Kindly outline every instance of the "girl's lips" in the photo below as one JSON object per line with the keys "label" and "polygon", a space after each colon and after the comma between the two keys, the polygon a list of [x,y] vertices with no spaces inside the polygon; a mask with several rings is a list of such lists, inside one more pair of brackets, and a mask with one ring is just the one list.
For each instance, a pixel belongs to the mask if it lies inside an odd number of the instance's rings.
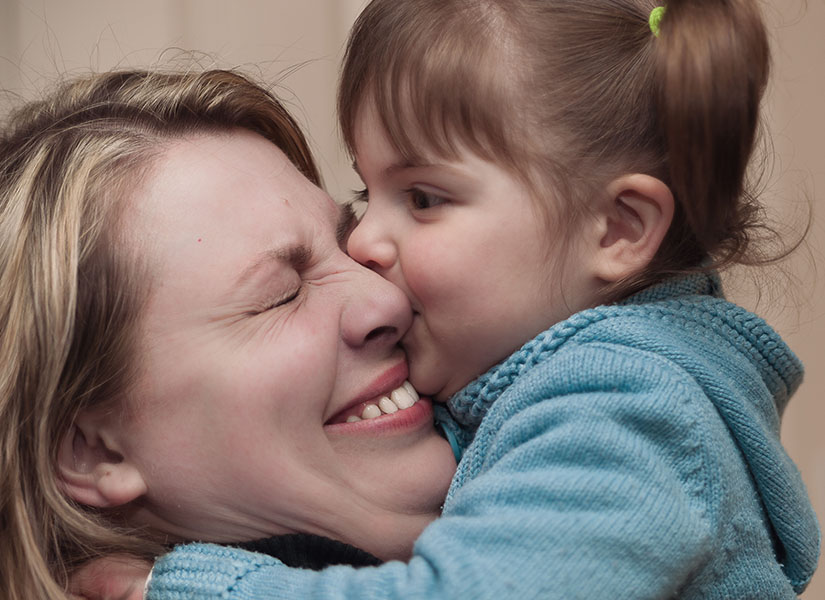
{"label": "girl's lips", "polygon": [[383,414],[377,417],[350,422],[338,422],[326,424],[324,428],[328,434],[349,435],[356,435],[361,434],[370,435],[405,432],[423,427],[432,428],[434,420],[432,402],[427,398],[421,398],[410,407],[387,415]]}

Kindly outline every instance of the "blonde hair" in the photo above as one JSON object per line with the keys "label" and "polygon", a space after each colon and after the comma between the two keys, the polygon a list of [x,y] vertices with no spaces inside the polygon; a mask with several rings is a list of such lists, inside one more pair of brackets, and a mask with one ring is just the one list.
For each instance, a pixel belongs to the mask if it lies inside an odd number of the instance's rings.
{"label": "blonde hair", "polygon": [[769,50],[766,31],[755,0],[667,0],[659,37],[653,35],[647,20],[657,0],[372,0],[358,18],[348,42],[339,86],[338,109],[344,141],[354,154],[354,126],[363,103],[373,102],[392,143],[404,158],[414,161],[427,151],[448,159],[456,157],[459,145],[508,168],[527,183],[546,212],[560,221],[562,234],[573,235],[577,217],[588,212],[588,201],[610,180],[626,172],[641,172],[660,178],[672,189],[677,205],[672,226],[656,257],[644,272],[604,290],[605,298],[616,299],[673,274],[720,267],[735,263],[756,264],[771,261],[751,244],[769,229],[761,222],[761,208],[746,184],[746,172],[757,138],[760,104],[769,76]]}
{"label": "blonde hair", "polygon": [[134,355],[136,325],[149,282],[136,257],[121,249],[118,222],[124,199],[161,151],[163,142],[189,133],[244,128],[260,134],[277,145],[308,178],[319,184],[319,176],[304,138],[294,120],[271,94],[239,73],[217,70],[181,73],[123,71],[89,76],[64,84],[45,100],[27,104],[10,117],[0,141],[0,457],[0,596],[11,599],[64,598],[68,572],[81,561],[107,553],[124,552],[152,557],[163,549],[147,535],[119,527],[117,515],[82,508],[62,495],[55,469],[59,445],[81,409],[118,401],[127,389],[139,358]]}

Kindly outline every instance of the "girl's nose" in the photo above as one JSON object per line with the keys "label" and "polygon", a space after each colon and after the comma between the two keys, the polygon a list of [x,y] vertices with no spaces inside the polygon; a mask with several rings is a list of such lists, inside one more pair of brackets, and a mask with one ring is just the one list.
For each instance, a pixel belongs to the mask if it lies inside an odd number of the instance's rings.
{"label": "girl's nose", "polygon": [[352,272],[357,273],[350,283],[352,289],[342,313],[341,331],[344,341],[352,347],[360,348],[368,346],[384,349],[394,346],[406,332],[412,321],[412,312],[408,298],[398,287],[383,278],[377,273],[357,264]]}
{"label": "girl's nose", "polygon": [[369,207],[359,223],[349,236],[347,244],[347,251],[352,258],[363,265],[380,273],[385,274],[395,263],[397,259],[397,248],[390,236],[386,235],[387,227],[378,225],[378,219],[372,215]]}

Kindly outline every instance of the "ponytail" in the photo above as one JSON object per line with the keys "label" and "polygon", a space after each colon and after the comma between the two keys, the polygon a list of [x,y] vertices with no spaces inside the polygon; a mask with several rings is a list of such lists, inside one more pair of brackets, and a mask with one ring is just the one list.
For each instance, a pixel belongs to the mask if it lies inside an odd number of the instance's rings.
{"label": "ponytail", "polygon": [[754,147],[758,125],[760,103],[767,84],[770,62],[767,35],[756,3],[751,0],[668,0],[660,36],[651,42],[656,44],[657,76],[660,86],[657,111],[665,149],[668,181],[678,206],[671,231],[662,248],[663,253],[671,252],[684,260],[685,252],[700,260],[712,255],[714,267],[737,262],[745,257],[753,228],[758,224],[759,206],[745,188],[746,172]]}

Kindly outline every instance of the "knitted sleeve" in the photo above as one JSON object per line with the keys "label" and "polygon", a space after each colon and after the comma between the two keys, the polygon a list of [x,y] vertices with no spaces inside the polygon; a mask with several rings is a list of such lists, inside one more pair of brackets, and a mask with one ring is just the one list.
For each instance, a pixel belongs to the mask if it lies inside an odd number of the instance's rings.
{"label": "knitted sleeve", "polygon": [[[691,381],[669,365],[632,354],[592,349],[570,352],[519,381],[492,408],[462,458],[442,516],[421,534],[409,563],[393,562],[368,568],[332,567],[319,572],[289,568],[270,557],[206,544],[182,545],[156,563],[148,600],[193,598],[262,599],[467,599],[670,598],[676,596],[713,550],[714,480],[707,439],[703,439],[702,393]],[[598,362],[598,369],[585,369],[584,365]]]}

